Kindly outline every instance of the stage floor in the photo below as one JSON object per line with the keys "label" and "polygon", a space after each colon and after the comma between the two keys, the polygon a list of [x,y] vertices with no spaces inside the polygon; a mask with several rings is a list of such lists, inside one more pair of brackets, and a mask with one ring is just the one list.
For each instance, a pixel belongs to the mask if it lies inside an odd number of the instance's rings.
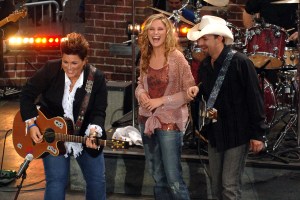
{"label": "stage floor", "polygon": [[[243,196],[245,200],[252,199],[260,199],[264,200],[275,199],[281,200],[284,199],[299,200],[300,192],[298,188],[300,184],[300,164],[293,134],[289,134],[292,136],[287,136],[278,149],[283,152],[284,149],[293,149],[290,154],[283,155],[282,158],[286,159],[290,163],[285,163],[278,159],[265,153],[257,155],[249,155],[245,172],[245,184],[243,190]],[[4,138],[6,133],[9,133],[5,142],[4,156],[1,151],[1,158],[3,158],[2,169],[9,170],[18,170],[24,159],[17,155],[12,144],[12,139],[9,131],[12,127],[13,119],[19,108],[19,102],[17,98],[6,98],[0,100],[0,149],[3,150],[4,146]],[[24,182],[22,190],[19,199],[42,199],[45,186],[44,173],[41,159],[37,159],[32,161],[27,171],[27,178]],[[205,144],[202,140],[198,146],[191,134],[191,138],[186,138],[184,142],[182,159],[187,162],[192,162],[199,166],[199,170],[208,165],[207,157],[205,151]],[[132,147],[125,151],[114,151],[107,147],[104,150],[106,158],[118,157],[124,160],[129,157],[133,157],[140,160],[144,160],[144,153],[142,148],[138,147]],[[5,186],[0,187],[0,191],[1,199],[6,200],[13,199],[17,190],[17,186],[22,180],[18,179]],[[117,192],[110,192],[107,199],[154,199],[151,195],[132,196],[127,194],[121,194]],[[68,190],[67,199],[84,199],[84,193],[82,192]],[[108,135],[111,136],[115,128],[108,130]],[[111,170],[108,165],[106,170]],[[199,177],[192,177],[198,180]]]}

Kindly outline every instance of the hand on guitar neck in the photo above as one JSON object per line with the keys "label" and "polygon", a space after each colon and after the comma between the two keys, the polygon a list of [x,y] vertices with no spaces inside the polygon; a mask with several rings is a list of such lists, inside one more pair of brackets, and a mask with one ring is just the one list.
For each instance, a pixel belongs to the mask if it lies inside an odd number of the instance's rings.
{"label": "hand on guitar neck", "polygon": [[19,20],[20,18],[24,18],[27,14],[27,11],[24,7],[23,9],[15,11],[11,14],[5,18],[0,21],[0,27],[1,27],[10,22],[15,22]]}
{"label": "hand on guitar neck", "polygon": [[209,119],[216,120],[217,120],[217,110],[215,108],[211,108],[210,109],[209,108],[207,112],[207,116]]}
{"label": "hand on guitar neck", "polygon": [[201,99],[199,102],[199,121],[198,119],[199,131],[201,131],[202,130],[204,126],[206,126],[212,122],[213,123],[217,121],[218,113],[217,115],[217,110],[214,108],[207,108],[207,102],[205,101],[203,95]]}

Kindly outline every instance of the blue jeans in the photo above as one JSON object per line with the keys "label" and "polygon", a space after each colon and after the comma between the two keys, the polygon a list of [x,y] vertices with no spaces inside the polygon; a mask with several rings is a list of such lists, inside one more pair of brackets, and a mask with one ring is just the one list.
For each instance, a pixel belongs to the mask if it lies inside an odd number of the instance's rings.
{"label": "blue jeans", "polygon": [[211,147],[211,145],[208,145],[209,165],[211,174],[212,186],[212,192],[215,199],[222,200],[237,200],[241,199],[242,176],[245,166],[245,164],[249,149],[249,144],[245,144],[234,148],[229,149],[223,152],[217,152],[216,148]]}
{"label": "blue jeans", "polygon": [[[69,179],[70,159],[70,155],[67,159],[62,155],[57,156],[47,155],[43,160],[45,172],[46,180],[46,188],[44,198],[46,200],[65,200],[65,192],[68,185]],[[76,158],[77,161],[80,167],[86,182],[86,199],[91,200],[106,200],[105,167],[103,152],[96,157],[91,157],[88,153],[83,150],[81,155]]]}
{"label": "blue jeans", "polygon": [[[151,138],[143,134],[142,135],[147,166],[150,174],[153,178],[155,182],[154,193],[155,199],[160,200],[190,200],[188,189],[184,181],[182,176],[181,155],[181,151],[183,135],[182,132],[176,131],[166,131],[156,130],[155,133],[151,137]],[[144,131],[144,125],[140,124],[140,130],[142,134]]]}

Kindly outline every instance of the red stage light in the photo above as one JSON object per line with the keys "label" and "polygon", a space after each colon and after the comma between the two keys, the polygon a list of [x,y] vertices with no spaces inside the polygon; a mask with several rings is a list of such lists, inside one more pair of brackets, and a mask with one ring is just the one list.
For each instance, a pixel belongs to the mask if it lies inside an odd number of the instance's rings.
{"label": "red stage light", "polygon": [[59,49],[61,40],[62,40],[62,37],[58,36],[49,36],[39,37],[35,36],[37,37],[12,37],[10,38],[6,41],[8,48],[13,49],[30,49],[34,48],[39,49]]}

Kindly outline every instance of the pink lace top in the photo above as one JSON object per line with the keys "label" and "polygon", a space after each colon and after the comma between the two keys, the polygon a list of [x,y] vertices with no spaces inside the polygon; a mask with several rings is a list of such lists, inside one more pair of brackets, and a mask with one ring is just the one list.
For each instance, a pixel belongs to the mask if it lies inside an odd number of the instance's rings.
{"label": "pink lace top", "polygon": [[[188,88],[195,85],[194,79],[192,75],[190,67],[183,54],[179,50],[175,50],[169,53],[167,64],[168,74],[168,83],[165,89],[163,96],[163,105],[157,108],[153,113],[139,106],[139,115],[146,117],[148,117],[145,124],[145,133],[153,133],[155,128],[161,128],[161,123],[175,123],[181,131],[185,131],[185,127],[188,117],[188,110],[187,106],[188,100],[186,93]],[[149,90],[148,79],[149,75],[139,77],[138,85],[135,91],[135,95],[139,102],[139,95],[144,92],[149,94]]]}

